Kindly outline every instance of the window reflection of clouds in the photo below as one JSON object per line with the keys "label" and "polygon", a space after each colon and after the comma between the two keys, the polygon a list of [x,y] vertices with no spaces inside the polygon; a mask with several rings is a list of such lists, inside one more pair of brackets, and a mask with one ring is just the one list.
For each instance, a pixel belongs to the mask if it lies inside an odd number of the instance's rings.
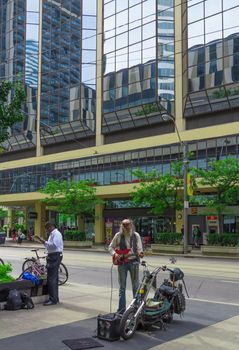
{"label": "window reflection of clouds", "polygon": [[224,37],[226,37],[229,35],[239,31],[237,27],[236,29],[235,26],[238,22],[239,16],[239,7],[233,9],[232,10],[226,11],[223,14],[223,23],[224,33]]}
{"label": "window reflection of clouds", "polygon": [[203,2],[200,3],[194,6],[189,7],[188,10],[188,23],[194,22],[203,18],[204,12]]}
{"label": "window reflection of clouds", "polygon": [[196,45],[204,44],[204,21],[198,21],[200,22],[193,23],[189,25],[188,26],[188,47],[190,48]]}
{"label": "window reflection of clouds", "polygon": [[216,2],[216,4],[215,5],[215,0],[209,0],[205,1],[205,17],[207,17],[213,15],[222,11],[222,4],[221,0]]}
{"label": "window reflection of clouds", "polygon": [[38,25],[28,24],[26,24],[26,40],[29,40],[38,41]]}
{"label": "window reflection of clouds", "polygon": [[223,10],[225,10],[231,8],[235,6],[238,6],[238,0],[224,0],[223,3]]}
{"label": "window reflection of clouds", "polygon": [[32,11],[39,12],[39,0],[27,0],[26,9],[28,11]]}

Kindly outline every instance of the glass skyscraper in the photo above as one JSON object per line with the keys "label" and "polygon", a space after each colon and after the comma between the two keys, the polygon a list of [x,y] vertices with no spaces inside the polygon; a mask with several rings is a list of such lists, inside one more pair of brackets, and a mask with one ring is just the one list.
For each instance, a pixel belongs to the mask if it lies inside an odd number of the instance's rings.
{"label": "glass skyscraper", "polygon": [[[239,0],[19,0],[0,0],[0,82],[4,79],[14,81],[19,74],[24,83],[27,99],[24,107],[25,119],[23,123],[18,123],[11,129],[11,137],[1,145],[0,162],[0,203],[19,205],[35,205],[41,218],[39,188],[43,187],[49,179],[71,180],[92,179],[97,185],[97,193],[102,198],[112,198],[112,207],[121,198],[128,200],[135,182],[140,181],[131,173],[136,167],[148,172],[154,169],[163,174],[171,172],[171,162],[182,160],[182,141],[187,142],[191,156],[190,165],[207,169],[211,160],[223,159],[228,156],[239,157],[239,34],[237,22],[239,15]],[[101,207],[98,216],[104,219],[109,213]],[[38,226],[43,222],[39,219]],[[96,230],[103,226],[97,225]]]}

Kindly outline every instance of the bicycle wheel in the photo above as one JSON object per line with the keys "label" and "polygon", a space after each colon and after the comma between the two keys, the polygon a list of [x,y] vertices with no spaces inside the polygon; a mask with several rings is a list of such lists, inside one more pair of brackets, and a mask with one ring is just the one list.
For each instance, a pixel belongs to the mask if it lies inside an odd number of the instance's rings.
{"label": "bicycle wheel", "polygon": [[60,263],[60,265],[58,271],[58,285],[62,285],[66,283],[68,279],[68,271],[66,267],[63,263]]}
{"label": "bicycle wheel", "polygon": [[0,264],[4,265],[4,261],[0,258]]}
{"label": "bicycle wheel", "polygon": [[22,270],[23,272],[27,270],[28,272],[32,273],[33,267],[33,266],[35,263],[36,262],[32,259],[29,259],[25,260],[25,261],[22,266]]}

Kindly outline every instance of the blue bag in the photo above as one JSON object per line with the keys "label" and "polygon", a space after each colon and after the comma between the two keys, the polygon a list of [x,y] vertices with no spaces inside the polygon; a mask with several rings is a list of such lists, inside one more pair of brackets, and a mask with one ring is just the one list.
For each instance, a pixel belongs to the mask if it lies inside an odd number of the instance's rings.
{"label": "blue bag", "polygon": [[34,275],[29,272],[26,271],[26,273],[25,271],[22,275],[22,279],[30,280],[34,285],[38,286],[40,284],[40,280]]}

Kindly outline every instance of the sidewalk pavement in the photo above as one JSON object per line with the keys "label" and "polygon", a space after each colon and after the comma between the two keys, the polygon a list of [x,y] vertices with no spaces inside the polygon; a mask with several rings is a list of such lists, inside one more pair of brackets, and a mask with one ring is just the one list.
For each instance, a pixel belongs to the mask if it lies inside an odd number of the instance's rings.
{"label": "sidewalk pavement", "polygon": [[[112,297],[112,310],[116,310],[118,298],[118,287],[111,291],[108,287],[89,285],[70,282],[60,288],[60,303],[55,306],[48,307],[38,304],[31,310],[7,311],[0,311],[0,350],[33,350],[70,350],[62,341],[66,339],[75,339],[96,337],[97,331],[97,315],[110,313],[110,301]],[[135,347],[139,350],[189,350],[193,349],[198,350],[227,350],[237,350],[239,341],[238,327],[239,323],[239,305],[220,305],[223,310],[221,317],[218,312],[219,304],[188,299],[187,308],[183,320],[176,316],[174,321],[166,331],[155,329],[148,331],[137,331],[133,338],[128,341],[121,340],[113,342],[109,342],[96,338],[97,342],[104,346],[104,350],[130,350]],[[24,242],[20,245],[7,241],[4,246],[19,248],[42,248],[40,244],[29,242]],[[90,251],[95,250],[105,252],[104,247],[94,246]],[[209,310],[210,318],[206,318],[204,309]],[[127,290],[127,299],[130,300],[131,292]]]}

